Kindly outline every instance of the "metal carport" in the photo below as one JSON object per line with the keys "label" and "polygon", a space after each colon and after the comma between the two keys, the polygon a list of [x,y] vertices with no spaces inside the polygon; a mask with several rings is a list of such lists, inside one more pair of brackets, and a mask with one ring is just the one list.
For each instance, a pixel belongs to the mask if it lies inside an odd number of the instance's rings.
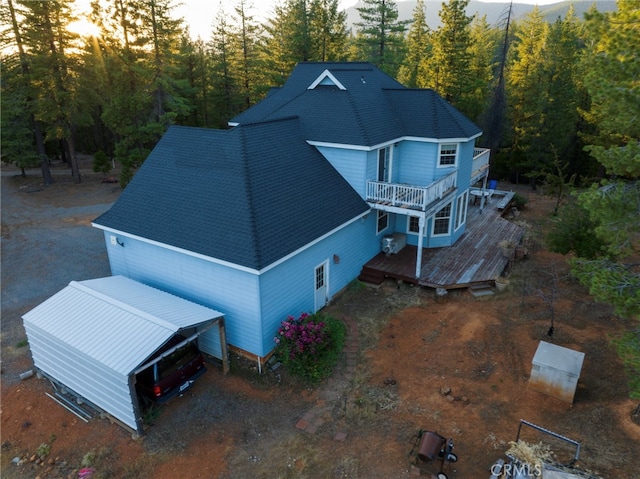
{"label": "metal carport", "polygon": [[73,281],[65,288],[24,315],[23,320],[35,368],[44,375],[100,409],[119,422],[139,434],[144,432],[135,386],[136,373],[154,353],[176,334],[197,335],[217,325],[219,329],[220,347],[218,351],[202,351],[222,359],[225,371],[228,367],[223,314],[214,310],[121,276],[114,276],[77,282]]}

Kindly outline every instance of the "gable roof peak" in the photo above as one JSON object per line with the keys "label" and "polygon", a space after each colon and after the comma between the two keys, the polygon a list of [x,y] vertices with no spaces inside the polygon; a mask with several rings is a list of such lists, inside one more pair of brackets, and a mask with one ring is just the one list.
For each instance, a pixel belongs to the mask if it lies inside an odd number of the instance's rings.
{"label": "gable roof peak", "polygon": [[324,85],[324,86],[328,85],[335,86],[341,90],[347,90],[328,69],[325,69],[323,73],[318,77],[316,79],[308,88],[308,90],[313,90],[319,85]]}

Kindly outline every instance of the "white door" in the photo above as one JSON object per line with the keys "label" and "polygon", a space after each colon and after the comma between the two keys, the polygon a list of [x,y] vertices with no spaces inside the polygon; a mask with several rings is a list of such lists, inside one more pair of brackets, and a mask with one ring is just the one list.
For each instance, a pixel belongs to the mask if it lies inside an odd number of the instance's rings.
{"label": "white door", "polygon": [[327,273],[328,275],[328,261],[326,261],[315,268],[314,276],[315,292],[315,308],[314,312],[319,310],[327,304],[328,300]]}

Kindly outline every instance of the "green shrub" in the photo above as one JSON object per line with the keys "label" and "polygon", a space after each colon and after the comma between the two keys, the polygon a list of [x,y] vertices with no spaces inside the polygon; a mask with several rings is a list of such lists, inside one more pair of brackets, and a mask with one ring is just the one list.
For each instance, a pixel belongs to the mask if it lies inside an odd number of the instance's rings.
{"label": "green shrub", "polygon": [[112,168],[112,164],[107,155],[104,151],[100,150],[94,154],[93,163],[93,171],[97,173],[101,172],[101,173],[105,174],[109,172]]}
{"label": "green shrub", "polygon": [[582,258],[591,259],[595,259],[601,255],[604,249],[604,243],[593,233],[597,225],[590,217],[588,211],[575,201],[570,201],[561,208],[551,224],[546,235],[546,242],[550,251],[566,255],[572,253]]}
{"label": "green shrub", "polygon": [[518,209],[522,209],[527,204],[528,200],[525,196],[515,193],[513,199],[514,207],[515,205]]}
{"label": "green shrub", "polygon": [[330,376],[338,360],[341,351],[343,347],[346,330],[345,325],[340,321],[327,315],[319,314],[310,315],[303,313],[299,318],[289,317],[282,322],[274,339],[276,343],[275,356],[291,374],[309,383],[317,383]]}

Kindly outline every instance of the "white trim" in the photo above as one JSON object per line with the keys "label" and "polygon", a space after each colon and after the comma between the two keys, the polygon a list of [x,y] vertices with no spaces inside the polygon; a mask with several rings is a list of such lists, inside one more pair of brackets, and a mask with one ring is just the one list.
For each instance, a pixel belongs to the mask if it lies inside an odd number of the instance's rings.
{"label": "white trim", "polygon": [[140,236],[134,235],[118,230],[93,223],[92,226],[102,230],[117,234],[125,237],[173,251],[227,267],[252,274],[256,275],[260,275],[265,273],[325,239],[340,230],[368,215],[372,211],[370,209],[337,227],[318,238],[260,270],[255,269],[242,266],[181,248],[145,238]]}
{"label": "white trim", "polygon": [[232,263],[217,259],[198,253],[146,238],[119,230],[92,223],[92,226],[125,237],[156,246],[176,252],[221,265],[253,274],[259,274],[259,271],[254,269],[245,267]]}
{"label": "white trim", "polygon": [[[329,266],[330,264],[329,259],[326,259],[313,268],[313,277],[314,285],[313,283],[314,303],[314,313],[318,311],[327,305],[329,301],[330,296],[329,291]],[[323,275],[325,299],[324,304],[320,307],[318,307],[317,300],[317,271],[319,267],[323,267]]]}
{"label": "white trim", "polygon": [[329,78],[333,84],[341,90],[347,91],[346,89],[335,77],[327,68],[308,88],[308,90],[315,89],[324,79]]}
{"label": "white trim", "polygon": [[352,150],[371,151],[376,150],[384,146],[390,145],[404,141],[409,141],[431,143],[441,144],[442,143],[457,143],[459,144],[468,142],[481,136],[481,132],[469,138],[437,138],[421,137],[405,136],[396,138],[385,142],[370,146],[362,145],[344,144],[324,142],[311,140],[306,140],[308,144],[318,147],[326,147],[347,149]]}
{"label": "white trim", "polygon": [[310,140],[306,140],[309,145],[317,147],[339,148],[342,149],[350,150],[367,151],[371,151],[375,149],[371,147],[366,146],[343,144],[323,142],[318,142]]}

